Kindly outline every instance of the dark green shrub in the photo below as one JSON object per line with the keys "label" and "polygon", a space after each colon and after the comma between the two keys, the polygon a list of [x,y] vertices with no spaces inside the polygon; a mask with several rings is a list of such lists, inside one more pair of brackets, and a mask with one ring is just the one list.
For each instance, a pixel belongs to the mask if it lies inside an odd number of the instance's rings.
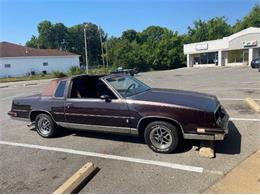
{"label": "dark green shrub", "polygon": [[52,73],[55,77],[60,78],[68,76],[66,74],[62,72],[57,70],[58,71],[53,71]]}
{"label": "dark green shrub", "polygon": [[70,66],[69,73],[71,75],[76,75],[83,74],[86,72],[83,70],[79,68],[81,67],[76,66],[72,66],[71,68]]}

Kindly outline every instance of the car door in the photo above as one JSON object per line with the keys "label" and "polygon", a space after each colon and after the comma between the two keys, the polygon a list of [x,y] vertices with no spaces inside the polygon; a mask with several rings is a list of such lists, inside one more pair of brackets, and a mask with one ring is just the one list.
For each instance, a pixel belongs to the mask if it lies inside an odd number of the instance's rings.
{"label": "car door", "polygon": [[127,103],[123,100],[117,97],[116,99],[112,99],[90,98],[67,98],[65,104],[65,116],[67,124],[70,128],[79,129],[99,131],[104,131],[124,133],[130,133],[130,119],[128,107]]}

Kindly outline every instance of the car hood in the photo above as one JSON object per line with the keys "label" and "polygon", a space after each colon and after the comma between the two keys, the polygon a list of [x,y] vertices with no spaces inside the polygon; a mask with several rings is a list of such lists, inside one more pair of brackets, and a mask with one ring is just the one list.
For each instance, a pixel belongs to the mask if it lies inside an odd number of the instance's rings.
{"label": "car hood", "polygon": [[131,97],[128,99],[135,100],[146,101],[160,103],[165,103],[188,108],[201,110],[209,112],[214,112],[219,103],[219,102],[215,96],[207,94],[190,91],[179,90],[169,89],[155,89],[155,88],[144,92]]}

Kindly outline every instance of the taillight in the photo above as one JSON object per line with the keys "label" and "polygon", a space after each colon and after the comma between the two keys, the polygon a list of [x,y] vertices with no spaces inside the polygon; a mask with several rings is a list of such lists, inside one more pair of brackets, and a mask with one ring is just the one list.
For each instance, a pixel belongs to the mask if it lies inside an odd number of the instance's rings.
{"label": "taillight", "polygon": [[15,117],[17,117],[17,112],[14,112],[10,111],[9,113],[8,111],[8,115]]}

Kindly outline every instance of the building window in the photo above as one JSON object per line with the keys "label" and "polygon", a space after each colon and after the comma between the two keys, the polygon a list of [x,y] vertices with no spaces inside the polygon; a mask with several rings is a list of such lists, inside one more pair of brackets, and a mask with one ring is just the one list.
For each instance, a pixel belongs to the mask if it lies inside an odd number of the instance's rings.
{"label": "building window", "polygon": [[228,63],[240,63],[248,61],[248,50],[231,50],[233,51],[229,51],[228,54]]}
{"label": "building window", "polygon": [[7,68],[11,68],[11,64],[4,64],[4,67]]}
{"label": "building window", "polygon": [[43,62],[43,66],[48,66],[48,62]]}
{"label": "building window", "polygon": [[218,59],[218,53],[216,52],[211,52],[209,53],[194,54],[193,56],[193,60],[194,58],[193,63],[194,65],[205,64],[216,64],[216,63]]}

